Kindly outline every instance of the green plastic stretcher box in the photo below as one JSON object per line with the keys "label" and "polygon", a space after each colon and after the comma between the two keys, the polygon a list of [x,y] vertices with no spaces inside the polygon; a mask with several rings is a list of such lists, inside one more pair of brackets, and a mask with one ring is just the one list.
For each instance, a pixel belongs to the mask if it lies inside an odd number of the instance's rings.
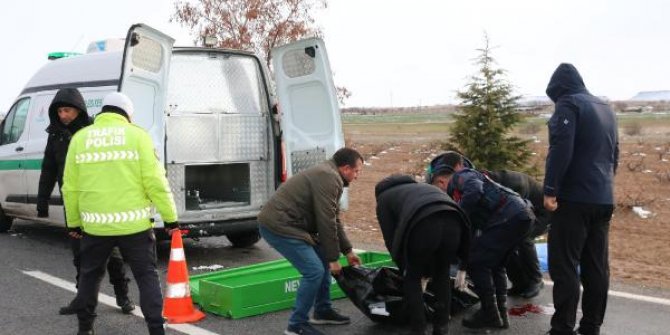
{"label": "green plastic stretcher box", "polygon": [[[207,312],[235,319],[286,309],[293,307],[301,276],[295,268],[284,259],[192,276],[190,279],[191,295],[194,302],[200,305],[201,309]],[[366,251],[358,253],[363,265],[369,267],[395,266],[388,253]],[[340,289],[334,279],[331,284],[331,299],[336,299],[344,297],[344,293]],[[347,264],[345,257],[341,257],[340,261],[343,265]]]}

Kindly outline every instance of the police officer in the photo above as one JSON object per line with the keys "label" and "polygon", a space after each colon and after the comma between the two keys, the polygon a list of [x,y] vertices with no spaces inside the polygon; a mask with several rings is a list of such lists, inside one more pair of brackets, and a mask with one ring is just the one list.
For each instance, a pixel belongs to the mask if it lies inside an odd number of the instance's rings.
{"label": "police officer", "polygon": [[158,160],[151,137],[141,128],[130,123],[134,110],[132,102],[123,94],[115,92],[104,97],[102,111],[95,119],[94,124],[78,132],[72,139],[66,161],[63,190],[69,233],[73,238],[81,237],[81,275],[77,295],[72,304],[76,308],[79,322],[79,335],[92,334],[99,287],[108,257],[115,246],[119,248],[123,257],[129,265],[138,285],[140,293],[140,305],[151,335],[165,334],[162,312],[162,297],[156,265],[156,245],[151,218],[153,206],[157,209],[167,228],[178,229],[176,208],[163,168]]}
{"label": "police officer", "polygon": [[[90,125],[92,121],[87,113],[86,104],[80,92],[75,88],[63,88],[57,92],[48,109],[50,123],[46,130],[48,134],[47,143],[42,163],[39,185],[37,207],[38,217],[49,217],[49,200],[57,181],[60,189],[63,183],[63,174],[68,146],[73,135],[81,129]],[[136,308],[128,296],[128,279],[126,275],[123,260],[117,248],[115,248],[112,253],[107,264],[110,283],[113,285],[117,304],[126,315]],[[80,239],[70,238],[70,245],[73,255],[73,263],[76,269],[76,279],[78,283],[80,271]],[[76,311],[70,304],[59,309],[59,313],[63,315],[76,313]]]}
{"label": "police officer", "polygon": [[481,308],[473,314],[464,318],[462,324],[468,328],[509,328],[506,309],[507,283],[505,265],[507,257],[528,234],[534,219],[530,204],[523,200],[517,193],[495,182],[480,172],[464,166],[462,157],[458,154],[456,163],[445,162],[442,156],[431,161],[429,172],[432,183],[450,195],[468,215],[473,226],[478,232],[472,241],[467,269],[481,302]]}

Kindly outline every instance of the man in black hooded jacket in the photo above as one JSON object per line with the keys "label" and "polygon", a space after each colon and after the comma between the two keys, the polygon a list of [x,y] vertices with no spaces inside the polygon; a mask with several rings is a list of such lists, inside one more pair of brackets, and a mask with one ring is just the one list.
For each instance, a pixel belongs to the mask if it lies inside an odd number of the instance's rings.
{"label": "man in black hooded jacket", "polygon": [[[48,137],[42,164],[39,185],[37,207],[38,217],[49,217],[49,201],[56,183],[62,188],[64,167],[69,144],[72,137],[76,132],[92,123],[87,111],[85,102],[79,91],[75,88],[66,88],[58,90],[48,109],[50,124],[46,130]],[[127,314],[136,308],[128,296],[128,279],[125,273],[124,264],[119,250],[115,248],[108,262],[107,268],[110,276],[110,282],[114,287],[117,305]],[[78,283],[80,268],[80,239],[70,238],[70,243],[73,255],[73,262],[77,271],[76,278]],[[61,308],[59,313],[64,315],[77,313],[75,309],[68,305]]]}
{"label": "man in black hooded jacket", "polygon": [[564,63],[559,65],[553,74],[546,90],[547,95],[555,102],[555,111],[549,121],[549,150],[547,155],[544,185],[544,207],[553,213],[551,217],[548,244],[550,275],[554,283],[553,294],[555,312],[551,320],[550,335],[574,334],[580,291],[580,278],[583,289],[582,309],[583,313],[577,333],[587,335],[597,335],[604,320],[609,286],[608,235],[613,209],[613,181],[618,161],[618,135],[616,117],[609,105],[588,92],[578,71],[573,65]]}
{"label": "man in black hooded jacket", "polygon": [[470,233],[469,222],[467,216],[450,197],[435,186],[417,182],[409,175],[393,175],[384,179],[376,185],[375,192],[377,203],[377,216],[385,243],[394,261],[402,272],[404,277],[403,286],[405,302],[409,317],[412,334],[424,334],[427,327],[421,285],[421,278],[426,277],[432,278],[435,296],[437,300],[435,307],[435,317],[433,321],[433,335],[439,335],[447,331],[450,305],[449,271],[450,265],[460,260],[461,269],[464,270],[468,256]]}

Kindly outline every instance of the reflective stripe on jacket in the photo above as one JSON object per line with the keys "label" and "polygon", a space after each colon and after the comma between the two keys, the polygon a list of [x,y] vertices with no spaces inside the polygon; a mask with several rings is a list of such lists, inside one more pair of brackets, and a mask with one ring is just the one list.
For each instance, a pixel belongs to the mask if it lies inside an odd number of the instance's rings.
{"label": "reflective stripe on jacket", "polygon": [[173,197],[166,178],[164,169],[157,158],[151,138],[143,129],[128,122],[124,116],[113,113],[102,113],[96,117],[94,124],[81,130],[72,139],[65,164],[63,192],[68,228],[80,227],[88,234],[102,236],[116,236],[133,234],[152,228],[153,224],[150,220],[154,205],[165,222],[177,222],[177,213]]}

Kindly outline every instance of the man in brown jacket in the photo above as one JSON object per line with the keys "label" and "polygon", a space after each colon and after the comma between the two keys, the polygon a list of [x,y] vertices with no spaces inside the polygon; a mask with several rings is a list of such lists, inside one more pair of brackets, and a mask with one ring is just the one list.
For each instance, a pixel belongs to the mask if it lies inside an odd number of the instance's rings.
{"label": "man in brown jacket", "polygon": [[[281,186],[263,208],[258,217],[261,236],[282,255],[301,273],[302,277],[297,293],[295,306],[284,335],[322,335],[310,324],[346,324],[351,321],[348,317],[341,315],[332,308],[329,292],[331,281],[330,273],[337,274],[342,270],[338,261],[340,252],[345,254],[350,265],[360,265],[360,259],[356,256],[339,220],[339,202],[344,188],[357,178],[363,167],[363,157],[356,151],[349,148],[342,148],[335,153],[331,159],[293,176]],[[314,305],[313,317],[308,319],[308,313]]]}

